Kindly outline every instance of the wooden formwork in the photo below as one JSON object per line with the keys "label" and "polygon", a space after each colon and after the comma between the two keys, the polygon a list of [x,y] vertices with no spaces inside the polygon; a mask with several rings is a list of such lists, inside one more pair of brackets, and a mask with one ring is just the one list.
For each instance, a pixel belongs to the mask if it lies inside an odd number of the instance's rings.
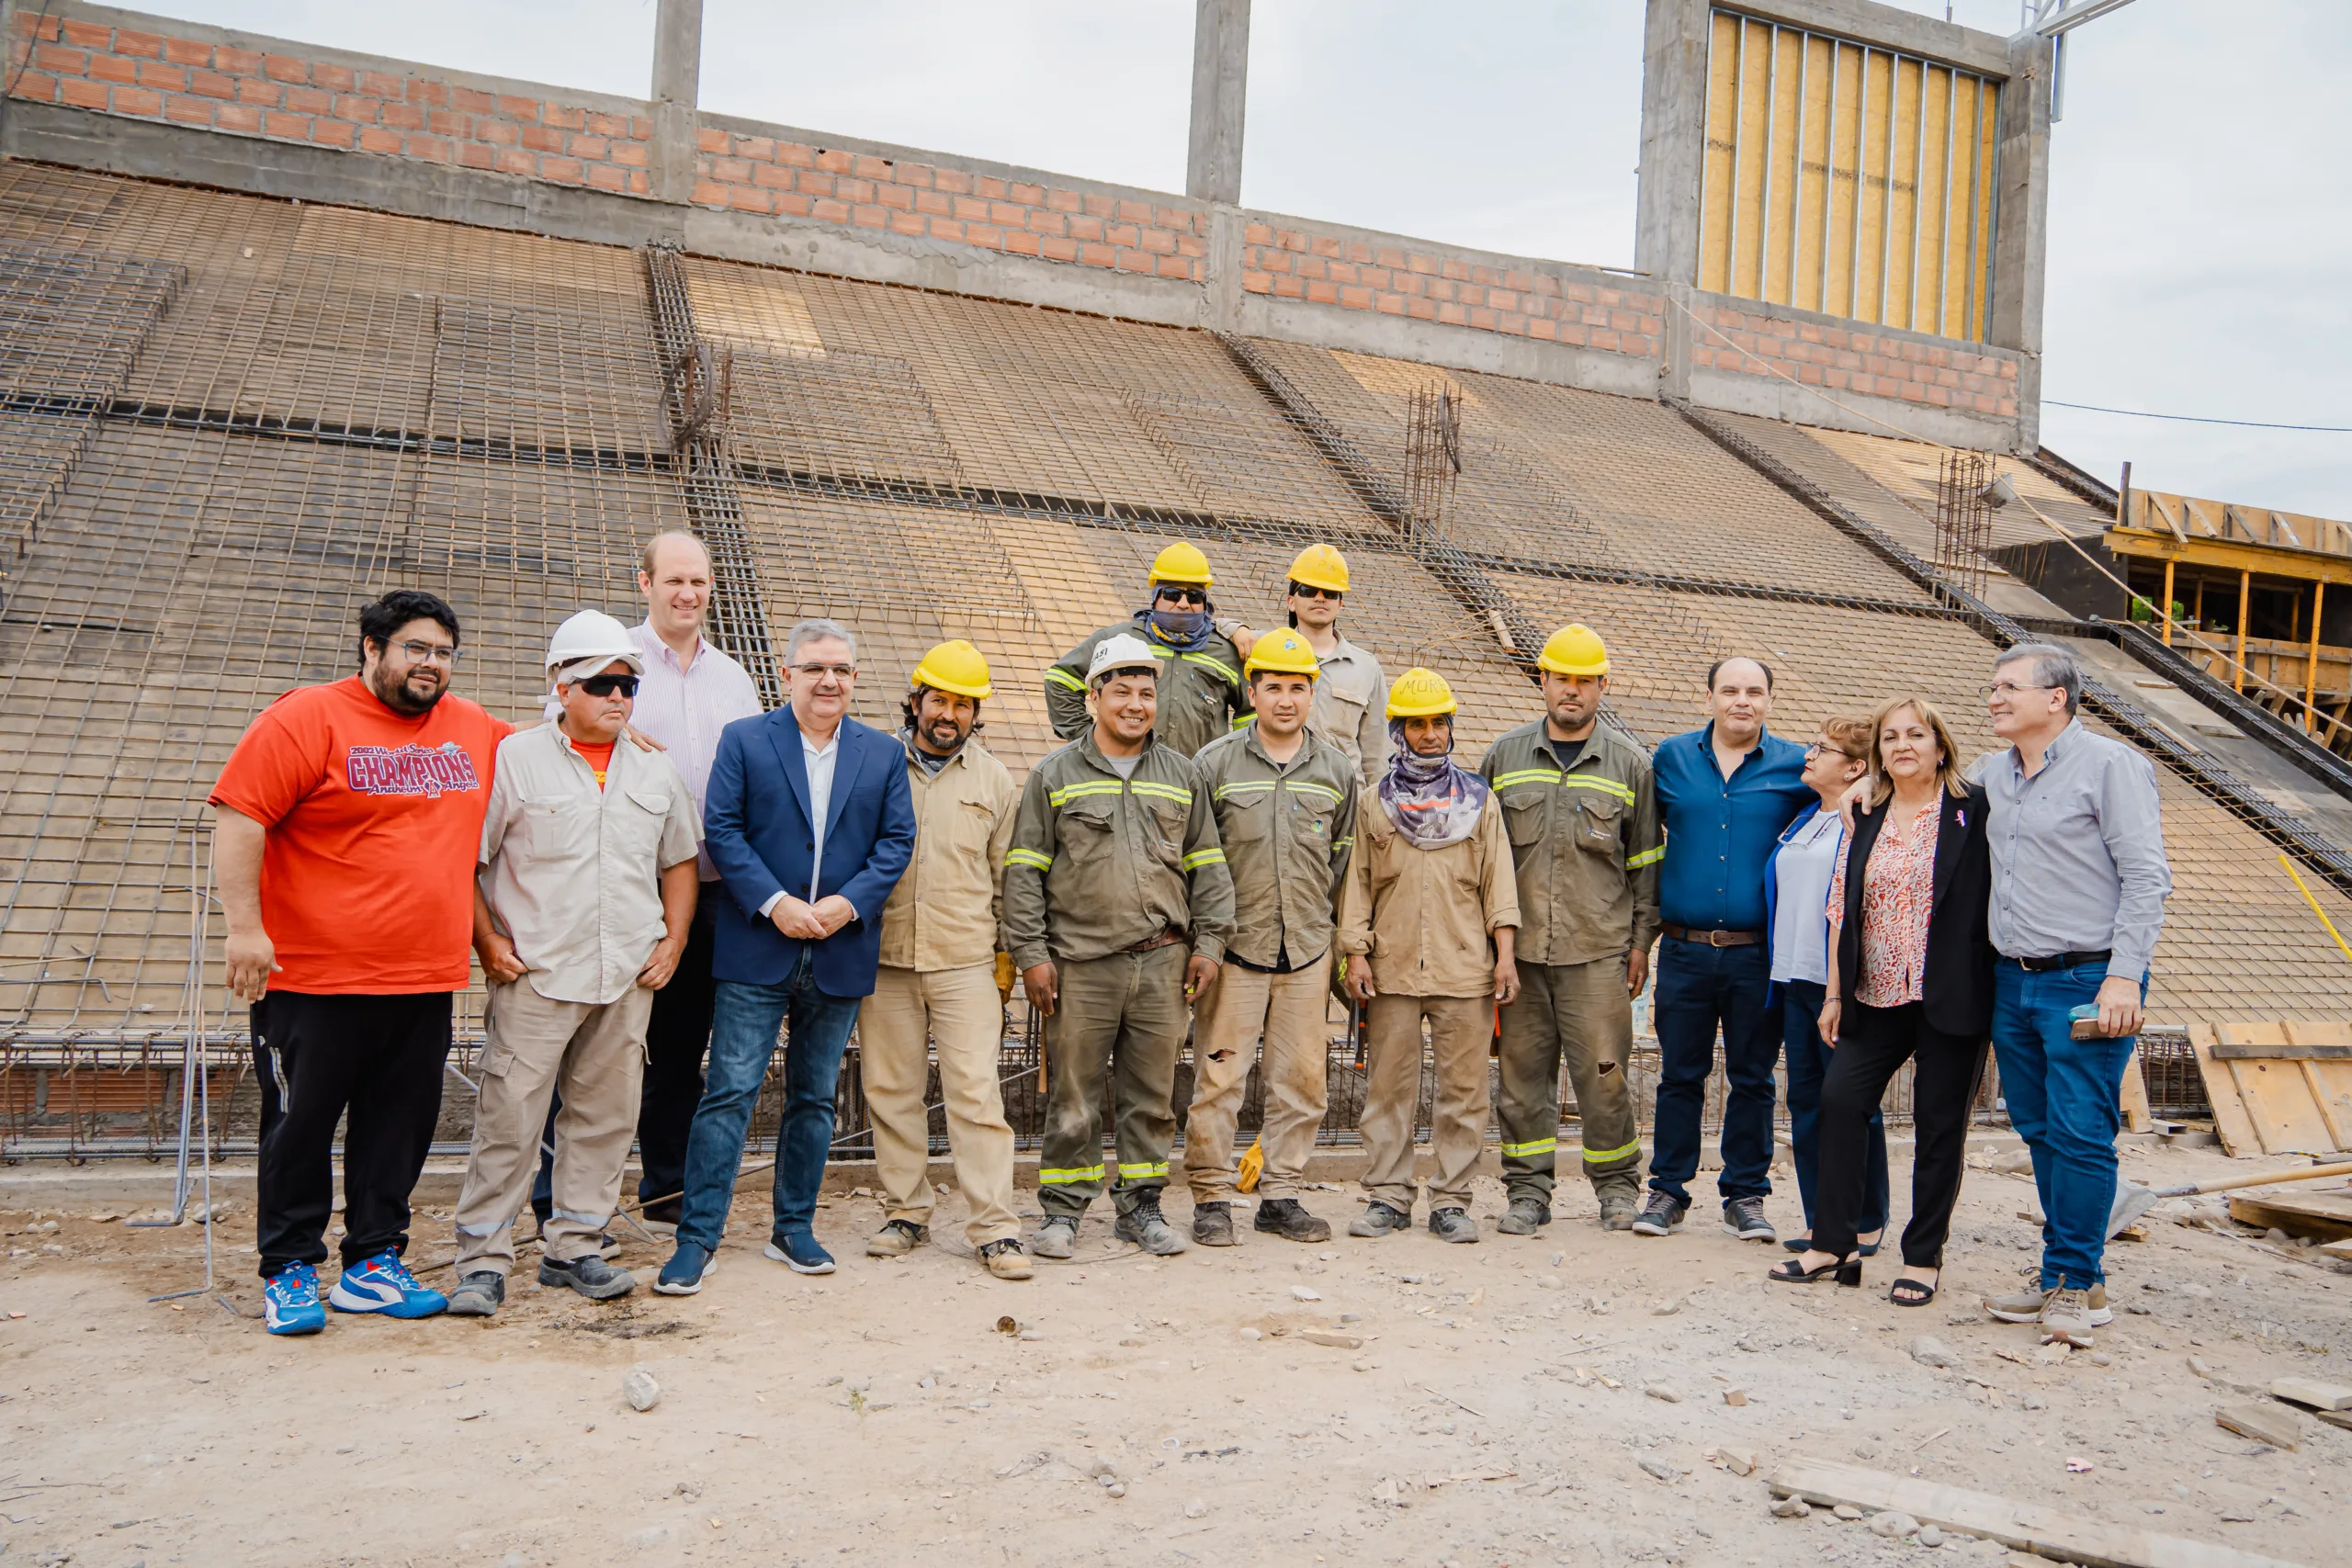
{"label": "wooden formwork", "polygon": [[2190,1033],[2223,1147],[2233,1156],[2331,1153],[2352,1148],[2352,1020],[2285,1020],[2192,1025]]}

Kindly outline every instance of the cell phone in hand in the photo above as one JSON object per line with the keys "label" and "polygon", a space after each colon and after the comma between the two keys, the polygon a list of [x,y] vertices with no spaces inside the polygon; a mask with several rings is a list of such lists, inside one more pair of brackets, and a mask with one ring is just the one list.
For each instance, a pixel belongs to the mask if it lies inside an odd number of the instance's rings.
{"label": "cell phone in hand", "polygon": [[2076,1041],[2108,1039],[2111,1036],[2100,1026],[2097,1003],[2075,1006],[2070,1011],[2070,1038]]}

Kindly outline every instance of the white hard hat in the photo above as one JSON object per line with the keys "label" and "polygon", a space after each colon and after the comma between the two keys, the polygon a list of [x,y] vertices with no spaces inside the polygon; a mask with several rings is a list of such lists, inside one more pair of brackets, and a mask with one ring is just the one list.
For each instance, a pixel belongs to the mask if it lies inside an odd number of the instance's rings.
{"label": "white hard hat", "polygon": [[1106,675],[1114,671],[1140,668],[1158,673],[1159,661],[1149,645],[1137,636],[1123,633],[1106,638],[1096,646],[1090,661],[1086,683],[1091,687]]}
{"label": "white hard hat", "polygon": [[548,645],[546,664],[550,672],[559,672],[561,679],[576,681],[591,676],[616,662],[625,663],[640,675],[643,671],[643,659],[628,629],[618,620],[599,611],[582,610],[567,618],[556,631]]}

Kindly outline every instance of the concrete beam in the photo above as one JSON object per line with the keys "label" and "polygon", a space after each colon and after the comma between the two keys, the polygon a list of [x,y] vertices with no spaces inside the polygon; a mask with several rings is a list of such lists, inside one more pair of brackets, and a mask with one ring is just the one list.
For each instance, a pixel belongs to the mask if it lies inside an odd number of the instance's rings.
{"label": "concrete beam", "polygon": [[649,161],[649,185],[656,200],[682,204],[690,200],[696,175],[696,110],[702,47],[703,0],[660,0],[655,32],[651,83],[653,137]]}
{"label": "concrete beam", "polygon": [[1196,200],[1232,205],[1239,204],[1245,119],[1250,0],[1196,0],[1196,21],[1185,194]]}
{"label": "concrete beam", "polygon": [[1707,57],[1711,30],[1709,0],[1648,0],[1645,27],[1642,132],[1638,175],[1634,265],[1663,283],[1696,285],[1698,263],[1701,173],[1705,126]]}
{"label": "concrete beam", "polygon": [[1998,79],[2007,75],[2011,67],[2007,41],[2004,37],[1943,21],[1938,17],[1867,0],[1739,0],[1736,8],[1745,15],[1814,32],[1836,34],[1849,39],[1907,54],[1937,60]]}
{"label": "concrete beam", "polygon": [[2045,290],[2050,150],[2049,86],[2055,58],[2052,40],[2022,39],[2012,51],[2009,78],[2000,96],[1996,153],[1997,186],[1988,342],[2026,356],[2020,367],[2021,441],[2028,450],[2038,444],[2042,327]]}

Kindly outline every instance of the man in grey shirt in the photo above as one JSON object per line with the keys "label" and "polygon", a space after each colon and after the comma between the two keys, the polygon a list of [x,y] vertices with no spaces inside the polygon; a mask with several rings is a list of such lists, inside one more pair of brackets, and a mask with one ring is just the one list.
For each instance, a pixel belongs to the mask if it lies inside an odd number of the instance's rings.
{"label": "man in grey shirt", "polygon": [[[2154,766],[2132,747],[2085,729],[2077,716],[2082,677],[2071,652],[2047,643],[2024,643],[2000,653],[1985,694],[1994,732],[2011,745],[1980,759],[1971,775],[1988,791],[1992,878],[1989,932],[1998,954],[1992,1033],[2010,1121],[2030,1147],[2044,1221],[2042,1258],[2018,1292],[1984,1302],[1996,1319],[2041,1324],[2044,1340],[2090,1346],[2092,1327],[2112,1320],[2103,1293],[2103,1247],[2116,1178],[2120,1081],[2133,1050],[2153,953],[2170,887]],[[2094,1007],[2100,1038],[2072,1038],[2074,1010]]]}

